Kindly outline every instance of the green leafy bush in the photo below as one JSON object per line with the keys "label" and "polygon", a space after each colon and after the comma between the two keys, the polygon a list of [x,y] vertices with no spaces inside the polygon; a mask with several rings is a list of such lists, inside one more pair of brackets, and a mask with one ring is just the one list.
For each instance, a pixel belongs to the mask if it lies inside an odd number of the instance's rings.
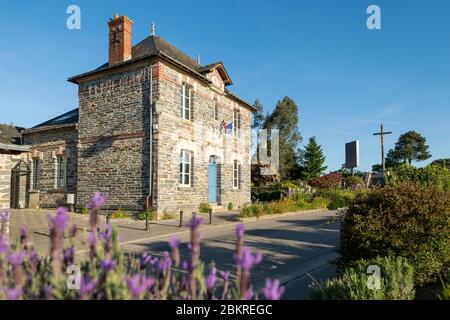
{"label": "green leafy bush", "polygon": [[176,214],[168,212],[169,211],[164,211],[161,217],[161,220],[171,220],[176,218],[177,216]]}
{"label": "green leafy bush", "polygon": [[450,170],[444,165],[434,164],[421,168],[417,168],[413,166],[407,165],[401,165],[393,170],[390,175],[388,179],[388,184],[392,185],[396,185],[403,182],[412,182],[420,184],[426,186],[437,186],[440,190],[450,191]]}
{"label": "green leafy bush", "polygon": [[131,216],[129,212],[120,208],[120,209],[115,212],[114,211],[111,215],[111,218],[114,219],[127,218]]}
{"label": "green leafy bush", "polygon": [[209,210],[211,210],[211,207],[209,203],[203,202],[201,203],[200,204],[198,209],[200,213],[209,213]]}
{"label": "green leafy bush", "polygon": [[84,207],[80,209],[80,214],[89,214],[89,210],[86,208]]}
{"label": "green leafy bush", "polygon": [[234,207],[233,203],[231,202],[229,202],[227,207],[228,211],[232,211]]}
{"label": "green leafy bush", "polygon": [[[439,294],[438,295],[439,299],[444,300],[450,300],[450,276],[447,271],[447,275],[443,278],[441,278],[441,289]],[[448,270],[449,272],[450,270],[450,269]]]}
{"label": "green leafy bush", "polygon": [[[415,294],[414,287],[414,271],[412,266],[405,258],[399,257],[392,258],[388,257],[379,257],[371,261],[359,260],[354,268],[347,269],[341,276],[336,279],[328,280],[322,285],[314,285],[310,293],[310,298],[317,300],[412,300]],[[376,276],[368,272],[368,265],[379,266],[381,273],[379,279],[379,288],[376,282]]]}
{"label": "green leafy bush", "polygon": [[364,179],[358,176],[348,176],[343,178],[343,187],[347,189],[356,190],[358,190],[364,188]]}
{"label": "green leafy bush", "polygon": [[309,180],[308,183],[311,187],[319,189],[336,189],[341,187],[342,182],[343,178],[341,174],[337,173],[329,173],[331,174],[322,175],[324,176],[314,178]]}
{"label": "green leafy bush", "polygon": [[299,194],[294,197],[277,201],[269,202],[263,204],[259,203],[253,204],[242,209],[240,213],[240,217],[259,217],[263,215],[279,214],[288,212],[292,212],[304,210],[308,210],[326,208],[328,204],[328,200],[322,197],[309,195],[301,195]]}
{"label": "green leafy bush", "polygon": [[152,221],[156,220],[156,218],[155,214],[151,208],[149,208],[144,211],[138,214],[137,217],[138,220],[146,220],[147,216],[147,213],[149,216],[149,220]]}
{"label": "green leafy bush", "polygon": [[347,207],[354,199],[356,195],[355,191],[350,190],[336,189],[334,190],[321,190],[317,192],[318,195],[329,200],[329,203],[327,207],[330,210],[336,210],[338,209]]}
{"label": "green leafy bush", "polygon": [[422,285],[436,281],[438,277],[450,263],[450,193],[443,191],[436,187],[427,187],[411,183],[400,183],[394,186],[376,189],[371,192],[358,194],[344,215],[341,226],[340,257],[336,263],[340,269],[353,266],[359,259],[372,259],[378,256],[404,256],[414,267],[416,285]]}

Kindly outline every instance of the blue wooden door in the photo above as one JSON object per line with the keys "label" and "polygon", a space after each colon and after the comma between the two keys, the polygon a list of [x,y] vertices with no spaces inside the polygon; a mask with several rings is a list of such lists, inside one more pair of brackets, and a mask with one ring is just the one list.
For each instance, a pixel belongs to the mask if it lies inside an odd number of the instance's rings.
{"label": "blue wooden door", "polygon": [[210,203],[216,203],[217,201],[217,164],[215,163],[210,163],[208,169],[208,190],[209,188],[208,201]]}

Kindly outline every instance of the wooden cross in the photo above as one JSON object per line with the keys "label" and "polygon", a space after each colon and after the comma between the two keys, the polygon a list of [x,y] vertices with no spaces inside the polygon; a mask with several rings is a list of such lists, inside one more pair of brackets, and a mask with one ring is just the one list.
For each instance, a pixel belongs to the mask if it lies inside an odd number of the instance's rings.
{"label": "wooden cross", "polygon": [[384,147],[384,135],[392,134],[392,132],[385,132],[384,129],[383,124],[381,124],[381,131],[373,134],[374,136],[379,135],[381,140],[381,146],[382,166],[382,170],[384,173],[385,169],[385,164]]}

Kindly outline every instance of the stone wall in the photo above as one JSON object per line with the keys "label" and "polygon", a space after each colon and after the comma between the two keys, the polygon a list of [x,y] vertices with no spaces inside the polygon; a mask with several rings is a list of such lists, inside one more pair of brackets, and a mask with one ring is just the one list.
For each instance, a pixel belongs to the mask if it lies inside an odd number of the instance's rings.
{"label": "stone wall", "polygon": [[[27,133],[23,134],[24,144],[30,145],[31,151],[27,161],[31,169],[30,180],[30,191],[34,196],[39,193],[39,207],[44,208],[54,208],[58,206],[67,204],[67,193],[76,193],[77,189],[77,131],[76,126],[68,126],[70,127],[51,128],[39,131]],[[67,162],[66,177],[66,186],[62,188],[57,188],[57,157],[62,155],[65,157]],[[40,162],[40,173],[39,171],[40,181],[39,190],[33,190],[34,181],[33,180],[34,175],[33,158],[38,158]]]}
{"label": "stone wall", "polygon": [[[79,85],[79,146],[78,169],[78,188],[77,199],[78,207],[86,207],[93,193],[98,191],[108,194],[108,201],[105,208],[111,210],[122,209],[132,211],[143,211],[148,191],[149,145],[148,139],[149,117],[149,68],[143,67],[126,71],[98,80],[93,80]],[[158,87],[154,81],[154,91]]]}
{"label": "stone wall", "polygon": [[10,201],[11,179],[11,165],[12,155],[4,154],[0,154],[0,209],[6,209],[10,208]]}
{"label": "stone wall", "polygon": [[[208,167],[210,155],[217,156],[219,160],[220,204],[227,206],[231,201],[236,208],[250,202],[250,134],[251,112],[226,94],[220,85],[212,89],[209,84],[200,81],[189,76],[184,72],[160,60],[153,60],[153,102],[158,101],[159,110],[155,114],[153,133],[153,155],[154,181],[153,208],[160,213],[165,211],[174,212],[181,210],[197,210],[200,203],[208,201]],[[106,210],[122,209],[137,212],[145,209],[149,186],[149,61],[145,64],[136,64],[135,69],[119,71],[115,74],[85,81],[79,85],[78,176],[77,208],[85,207],[94,192],[98,191],[109,194]],[[194,153],[192,186],[187,188],[179,186],[179,161],[181,149],[189,149]],[[183,81],[189,83],[193,89],[193,121],[180,119],[180,92]],[[222,121],[232,122],[234,109],[241,111],[242,117],[242,128],[240,137],[225,134],[219,131]],[[232,176],[233,162],[236,158],[241,165],[241,186],[235,190],[232,187]],[[213,116],[214,100],[219,104],[219,116],[216,121]]]}
{"label": "stone wall", "polygon": [[[175,212],[179,210],[192,211],[197,210],[200,203],[208,201],[208,168],[210,157],[214,156],[218,158],[219,166],[218,172],[219,184],[219,204],[226,207],[231,201],[236,209],[250,202],[250,134],[251,112],[224,93],[220,87],[213,88],[166,63],[158,62],[159,102],[161,106],[161,113],[157,118],[158,131],[155,137],[156,141],[157,157],[155,206],[159,213],[164,211]],[[193,151],[193,174],[191,186],[187,187],[179,186],[179,169],[180,153],[182,149]],[[188,83],[192,88],[192,106],[193,116],[191,120],[181,119],[180,114],[181,88],[182,83]],[[233,110],[239,110],[242,115],[242,128],[239,136],[225,134],[224,130],[220,131],[222,121],[233,122]],[[241,166],[240,186],[236,189],[232,189],[233,165],[233,160],[238,160]],[[214,117],[214,104],[216,100],[219,107],[219,115],[217,121]]]}

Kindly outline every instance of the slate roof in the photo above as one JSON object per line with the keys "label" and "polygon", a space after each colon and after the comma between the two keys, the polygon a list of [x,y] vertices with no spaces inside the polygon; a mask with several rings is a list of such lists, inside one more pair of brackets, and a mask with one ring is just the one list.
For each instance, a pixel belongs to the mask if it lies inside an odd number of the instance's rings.
{"label": "slate roof", "polygon": [[31,128],[32,129],[43,127],[45,127],[55,125],[59,125],[74,124],[78,123],[79,113],[79,109],[77,108],[70,111],[56,117],[47,121],[37,125]]}
{"label": "slate roof", "polygon": [[[122,65],[130,63],[147,57],[156,56],[162,57],[176,64],[194,74],[205,82],[212,83],[203,73],[219,65],[222,66],[224,74],[229,79],[224,83],[227,85],[232,84],[231,80],[226,72],[222,62],[219,62],[203,66],[201,65],[195,60],[180,50],[170,43],[156,35],[151,35],[132,47],[132,58],[127,61],[113,65],[106,63],[91,71],[72,77],[68,79],[69,82],[78,83],[78,79],[83,77],[89,75]],[[254,106],[226,90],[233,98],[243,103],[253,110],[256,110]]]}
{"label": "slate roof", "polygon": [[24,128],[6,124],[0,124],[0,143],[9,144],[14,144],[19,145],[21,144],[20,139],[20,132],[25,129]]}

